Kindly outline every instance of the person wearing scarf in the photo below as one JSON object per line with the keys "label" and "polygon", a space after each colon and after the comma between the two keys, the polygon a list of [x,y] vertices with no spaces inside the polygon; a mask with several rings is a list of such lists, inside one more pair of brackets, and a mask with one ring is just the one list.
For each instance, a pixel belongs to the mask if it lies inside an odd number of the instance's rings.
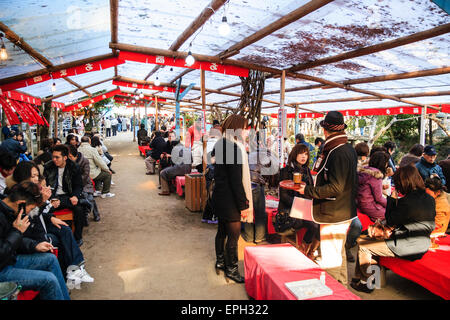
{"label": "person wearing scarf", "polygon": [[252,190],[251,186],[249,165],[247,153],[244,146],[244,142],[248,120],[241,116],[232,114],[223,122],[223,136],[215,145],[211,155],[215,157],[216,163],[215,162],[214,177],[215,183],[212,198],[212,204],[215,209],[215,213],[218,218],[218,231],[215,239],[216,259],[215,269],[219,275],[219,270],[224,270],[227,281],[231,279],[238,283],[244,283],[244,278],[239,274],[238,267],[238,241],[241,229],[241,221],[246,222],[253,223]]}
{"label": "person wearing scarf", "polygon": [[356,209],[356,198],[358,182],[357,173],[357,155],[353,147],[349,144],[345,130],[347,126],[341,113],[336,111],[330,111],[320,124],[323,128],[326,139],[322,153],[314,165],[313,170],[316,174],[315,185],[300,186],[299,193],[313,199],[313,220],[320,225],[320,246],[322,259],[318,264],[337,280],[347,286],[347,272],[345,248],[346,234],[352,220],[357,216]]}

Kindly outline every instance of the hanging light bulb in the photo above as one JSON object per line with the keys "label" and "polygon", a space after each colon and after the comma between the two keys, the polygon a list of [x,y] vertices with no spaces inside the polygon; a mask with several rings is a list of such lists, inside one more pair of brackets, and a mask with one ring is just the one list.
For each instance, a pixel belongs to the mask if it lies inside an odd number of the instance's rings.
{"label": "hanging light bulb", "polygon": [[3,38],[4,34],[2,33],[0,33],[0,37],[2,45],[1,44],[0,55],[0,60],[4,60],[3,61],[7,59],[8,57],[8,56],[4,42]]}
{"label": "hanging light bulb", "polygon": [[51,87],[51,91],[54,92],[56,91],[56,85],[54,81]]}
{"label": "hanging light bulb", "polygon": [[222,36],[227,36],[230,32],[230,27],[227,21],[227,20],[226,16],[223,16],[222,21],[218,28],[219,34]]}
{"label": "hanging light bulb", "polygon": [[137,102],[133,99],[132,102],[134,104]]}
{"label": "hanging light bulb", "polygon": [[195,63],[195,59],[192,55],[191,50],[190,52],[189,50],[188,55],[185,60],[185,62],[187,66],[191,66]]}
{"label": "hanging light bulb", "polygon": [[144,98],[144,95],[142,91],[141,90],[141,94],[140,92],[139,98],[142,98],[140,99]]}
{"label": "hanging light bulb", "polygon": [[160,82],[157,76],[156,79],[154,83],[157,87],[158,86],[160,85]]}
{"label": "hanging light bulb", "polygon": [[73,96],[74,98],[74,93],[72,91],[70,94],[71,99]]}

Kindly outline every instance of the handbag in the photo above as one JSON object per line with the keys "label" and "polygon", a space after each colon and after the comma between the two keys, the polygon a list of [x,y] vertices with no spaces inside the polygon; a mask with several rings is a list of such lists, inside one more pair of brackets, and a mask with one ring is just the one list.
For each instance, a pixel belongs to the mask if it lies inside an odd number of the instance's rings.
{"label": "handbag", "polygon": [[386,225],[379,219],[377,219],[373,225],[369,225],[368,229],[367,229],[369,237],[379,240],[385,240],[390,238],[394,229],[393,227],[390,227]]}
{"label": "handbag", "polygon": [[289,216],[289,213],[286,213],[278,211],[274,217],[273,220],[273,225],[276,232],[283,232],[289,229],[295,229],[298,219],[295,219]]}
{"label": "handbag", "polygon": [[110,161],[112,161],[114,159],[113,156],[110,155],[108,151],[107,151],[105,152],[104,153],[105,157]]}

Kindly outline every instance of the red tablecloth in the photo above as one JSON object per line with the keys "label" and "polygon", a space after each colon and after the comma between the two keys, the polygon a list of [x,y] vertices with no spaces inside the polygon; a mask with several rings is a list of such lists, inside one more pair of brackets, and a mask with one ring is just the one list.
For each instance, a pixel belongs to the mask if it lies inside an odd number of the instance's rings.
{"label": "red tablecloth", "polygon": [[373,224],[376,222],[374,222],[370,219],[368,215],[362,213],[358,210],[357,209],[357,214],[358,218],[360,221],[362,225],[362,231],[364,231],[368,229],[368,226]]}
{"label": "red tablecloth", "polygon": [[[275,234],[276,232],[273,226],[272,217],[276,215],[277,211],[277,208],[270,208],[266,206],[267,222],[267,228],[268,234]],[[266,195],[266,200],[272,200],[279,201],[279,199],[275,197],[270,195]]]}
{"label": "red tablecloth", "polygon": [[182,188],[185,184],[185,176],[176,176],[175,182],[176,186],[176,191],[179,196],[183,196],[183,188]]}
{"label": "red tablecloth", "polygon": [[[319,278],[322,271],[320,267],[305,256],[293,246],[289,244],[279,244],[275,245],[249,246],[245,248],[244,255],[245,277],[245,285],[248,295],[257,300],[296,300],[296,297],[283,285],[287,282]],[[333,295],[311,299],[312,300],[361,300],[355,295],[329,275],[326,273],[326,285],[333,291]]]}
{"label": "red tablecloth", "polygon": [[402,277],[403,277],[415,282],[435,294],[447,300],[450,300],[450,237],[448,234],[445,238],[441,238],[435,241],[439,244],[439,248],[432,251],[428,251],[420,260],[410,261],[398,258],[380,257],[380,264],[386,267]]}

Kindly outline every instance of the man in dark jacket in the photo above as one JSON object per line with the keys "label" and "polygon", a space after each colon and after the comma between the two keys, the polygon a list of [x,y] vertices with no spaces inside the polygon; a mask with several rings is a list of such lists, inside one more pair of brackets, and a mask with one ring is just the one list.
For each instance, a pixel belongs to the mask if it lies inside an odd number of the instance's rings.
{"label": "man in dark jacket", "polygon": [[19,158],[19,154],[24,153],[26,152],[27,148],[26,144],[22,141],[21,142],[17,141],[17,132],[13,131],[11,131],[9,138],[2,142],[2,147],[9,152],[17,159]]}
{"label": "man in dark jacket", "polygon": [[48,185],[52,188],[52,199],[56,198],[60,200],[60,205],[57,210],[66,208],[72,210],[74,219],[74,236],[79,246],[83,244],[82,237],[82,231],[84,224],[84,214],[82,206],[78,203],[83,190],[82,175],[79,166],[75,163],[68,159],[68,148],[64,145],[57,145],[52,148],[52,162],[47,163],[44,167],[44,176]]}
{"label": "man in dark jacket", "polygon": [[324,134],[326,139],[322,153],[315,164],[313,171],[317,172],[316,182],[314,186],[310,185],[300,187],[299,192],[313,199],[313,221],[320,224],[321,249],[322,259],[319,264],[337,280],[346,285],[347,281],[347,272],[345,246],[346,233],[351,222],[356,216],[356,196],[358,183],[357,174],[357,156],[355,150],[348,142],[347,136],[344,131],[347,126],[341,113],[336,111],[330,111],[320,123],[324,130]]}
{"label": "man in dark jacket", "polygon": [[150,175],[155,173],[155,165],[156,161],[160,159],[161,155],[165,150],[166,146],[166,142],[162,136],[161,132],[156,130],[154,138],[150,144],[151,151],[149,156],[145,159],[145,163],[147,170],[146,175]]}
{"label": "man in dark jacket", "polygon": [[21,203],[25,204],[25,211],[28,212],[40,205],[43,199],[38,185],[31,182],[23,182],[12,187],[8,197],[0,201],[0,282],[6,282],[10,281],[15,282],[22,286],[23,290],[32,290],[39,291],[41,299],[45,299],[70,300],[66,285],[56,256],[47,252],[54,249],[50,243],[44,241],[39,243],[23,236],[30,224],[28,216],[22,217],[23,209],[18,209]]}
{"label": "man in dark jacket", "polygon": [[139,146],[143,145],[142,144],[148,136],[148,133],[146,129],[145,128],[145,124],[141,124],[140,127],[140,128],[137,133],[138,143]]}

